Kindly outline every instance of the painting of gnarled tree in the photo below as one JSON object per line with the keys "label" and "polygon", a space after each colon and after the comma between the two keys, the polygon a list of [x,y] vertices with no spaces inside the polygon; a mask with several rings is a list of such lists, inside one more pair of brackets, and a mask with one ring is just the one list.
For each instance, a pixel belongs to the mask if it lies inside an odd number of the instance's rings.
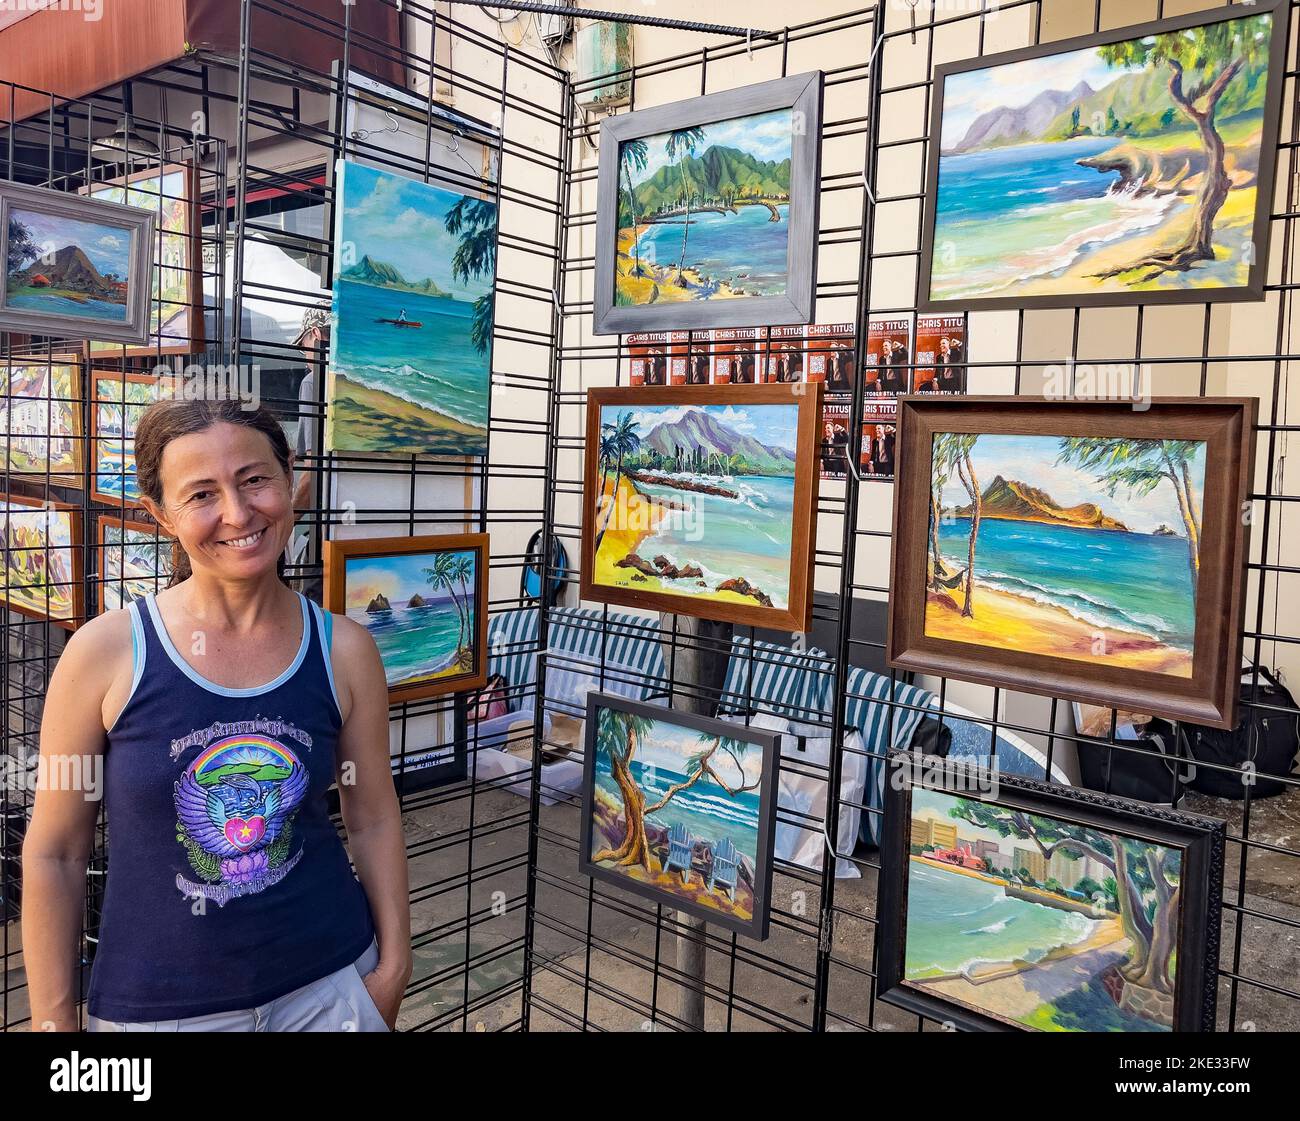
{"label": "painting of gnarled tree", "polygon": [[1249,297],[1260,295],[1281,74],[1275,47],[1284,41],[1286,10],[1268,2],[1224,10],[943,67],[934,119],[939,143],[928,226],[929,268],[922,281],[922,300],[929,308],[1023,305],[1062,306],[1093,300],[1112,303]]}

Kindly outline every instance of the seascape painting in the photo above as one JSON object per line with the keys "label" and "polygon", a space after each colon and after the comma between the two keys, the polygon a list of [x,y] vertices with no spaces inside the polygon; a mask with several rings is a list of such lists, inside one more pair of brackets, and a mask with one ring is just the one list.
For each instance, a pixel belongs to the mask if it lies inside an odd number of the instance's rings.
{"label": "seascape painting", "polygon": [[140,494],[137,482],[134,446],[135,428],[144,411],[158,396],[158,379],[151,375],[136,375],[116,373],[92,373],[92,418],[94,425],[92,448],[93,461],[92,498],[111,504],[139,504]]}
{"label": "seascape painting", "polygon": [[48,618],[71,628],[77,619],[81,575],[76,554],[81,547],[73,509],[59,506],[43,507],[31,499],[31,505],[3,497],[0,502],[4,523],[4,576],[3,601],[9,607],[39,618]]}
{"label": "seascape painting", "polygon": [[800,409],[798,403],[589,405],[600,410],[595,509],[586,512],[593,525],[593,585],[669,594],[688,600],[790,610],[795,552],[796,467]]}
{"label": "seascape painting", "polygon": [[1028,1030],[1156,1032],[1174,1031],[1185,899],[1183,850],[1124,834],[939,790],[912,789],[902,976],[908,988]]}
{"label": "seascape painting", "polygon": [[86,320],[85,330],[91,331],[95,321],[123,324],[128,321],[132,229],[13,205],[8,210],[5,308]]}
{"label": "seascape painting", "polygon": [[483,657],[478,647],[479,613],[485,606],[478,602],[480,549],[453,549],[389,554],[354,554],[344,558],[344,609],[347,615],[366,627],[379,649],[390,694],[436,685],[453,685],[461,678],[472,677]]}
{"label": "seascape painting", "polygon": [[687,301],[719,301],[738,297],[786,295],[789,278],[789,223],[794,112],[790,107],[622,141],[618,147],[619,186],[614,301],[620,307]]}
{"label": "seascape painting", "polygon": [[326,440],[330,450],[397,454],[484,455],[487,445],[497,221],[495,203],[342,160],[338,163],[332,341],[329,376]]}
{"label": "seascape painting", "polygon": [[1186,678],[1192,677],[1207,449],[1202,441],[938,432],[933,440],[924,632],[927,637]]}
{"label": "seascape painting", "polygon": [[1137,302],[1151,298],[1202,300],[1259,282],[1259,261],[1268,246],[1256,244],[1271,204],[1271,137],[1265,138],[1266,119],[1276,108],[1280,75],[1270,72],[1277,12],[1245,9],[1249,14],[1225,20],[1210,12],[1169,29],[1116,40],[1114,32],[1092,38],[1098,44],[1067,51],[1044,48],[1025,59],[975,67],[962,64],[944,75],[934,121],[941,143],[934,191],[928,284],[923,274],[922,295],[928,306],[975,307],[998,300],[1064,306],[1099,297],[1110,302]]}
{"label": "seascape painting", "polygon": [[56,361],[12,361],[0,369],[4,384],[0,399],[0,435],[7,450],[7,470],[14,475],[40,476],[27,481],[42,481],[47,473],[52,484],[80,488],[83,484],[81,473],[82,453],[80,395],[80,366],[74,361]]}
{"label": "seascape painting", "polygon": [[134,522],[102,515],[99,520],[100,592],[100,613],[126,607],[132,601],[164,590],[171,573],[172,542],[169,538],[159,535],[155,527],[142,522]]}
{"label": "seascape painting", "polygon": [[714,720],[679,722],[669,710],[604,696],[592,696],[588,709],[588,807],[584,861],[588,873],[627,887],[666,906],[675,906],[762,938],[766,930],[766,888],[770,858],[770,810],[775,752],[761,735],[752,740],[747,728]]}

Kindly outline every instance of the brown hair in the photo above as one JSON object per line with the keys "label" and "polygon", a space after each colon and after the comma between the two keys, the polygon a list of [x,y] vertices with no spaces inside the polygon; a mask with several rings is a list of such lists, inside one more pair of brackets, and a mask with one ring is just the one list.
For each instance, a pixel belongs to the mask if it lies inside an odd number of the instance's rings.
{"label": "brown hair", "polygon": [[[220,422],[242,425],[262,432],[268,439],[277,460],[287,476],[290,471],[290,449],[285,433],[273,414],[263,407],[248,410],[239,401],[230,399],[168,399],[155,402],[146,408],[137,424],[134,442],[138,486],[141,493],[161,506],[163,502],[163,486],[160,468],[164,450],[171,441],[179,437],[201,432]],[[178,538],[173,540],[173,569],[168,588],[180,583],[191,575],[191,563]],[[283,555],[276,568],[283,580]]]}

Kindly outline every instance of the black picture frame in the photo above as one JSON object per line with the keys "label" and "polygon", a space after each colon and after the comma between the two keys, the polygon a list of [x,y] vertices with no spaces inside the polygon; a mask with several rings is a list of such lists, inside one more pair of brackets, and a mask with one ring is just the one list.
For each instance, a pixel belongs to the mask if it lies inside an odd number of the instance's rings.
{"label": "black picture frame", "polygon": [[[810,72],[605,118],[601,123],[599,140],[593,334],[810,323],[813,318],[819,221],[821,128],[823,85],[822,71]],[[621,145],[628,140],[789,108],[800,125],[792,136],[786,294],[626,306],[614,303],[619,196],[619,162]]]}
{"label": "black picture frame", "polygon": [[1226,827],[1224,821],[1080,788],[1046,784],[951,760],[921,757],[904,751],[890,753],[881,854],[877,996],[887,1004],[970,1031],[1031,1031],[1035,1030],[927,991],[904,978],[912,833],[911,792],[918,787],[1007,807],[1182,850],[1174,1006],[1172,1032],[1212,1032],[1215,1024],[1222,887]]}
{"label": "black picture frame", "polygon": [[[1265,293],[1276,166],[1276,142],[1279,132],[1289,36],[1289,0],[1251,0],[1246,4],[1221,7],[940,65],[934,69],[922,219],[921,249],[916,280],[916,307],[920,314],[984,310],[1194,304],[1263,300]],[[1064,293],[1029,296],[972,296],[935,300],[931,295],[946,79],[957,75],[1124,41],[1270,13],[1274,19],[1269,49],[1269,69],[1257,174],[1258,186],[1252,232],[1253,254],[1246,286],[1097,293]]]}
{"label": "black picture frame", "polygon": [[[768,938],[781,736],[776,732],[749,727],[743,724],[705,717],[608,693],[588,693],[584,733],[585,759],[578,853],[579,873],[612,885],[664,907],[672,908],[758,941]],[[754,909],[749,922],[714,910],[592,862],[593,807],[596,766],[596,714],[601,707],[670,723],[688,729],[753,742],[763,753],[763,782],[761,791],[753,889]]]}

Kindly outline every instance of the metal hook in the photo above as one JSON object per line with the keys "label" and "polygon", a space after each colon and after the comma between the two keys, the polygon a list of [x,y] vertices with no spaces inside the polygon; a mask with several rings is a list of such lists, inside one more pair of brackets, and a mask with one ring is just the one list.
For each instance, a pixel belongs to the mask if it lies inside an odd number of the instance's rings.
{"label": "metal hook", "polygon": [[[842,450],[847,466],[848,470],[859,484],[862,482],[862,477],[854,461],[855,457],[849,454],[849,446],[847,443]],[[859,432],[859,442],[861,439],[861,433]]]}
{"label": "metal hook", "polygon": [[748,59],[752,61],[753,57],[752,38],[753,32],[752,28],[746,28],[746,48]]}

